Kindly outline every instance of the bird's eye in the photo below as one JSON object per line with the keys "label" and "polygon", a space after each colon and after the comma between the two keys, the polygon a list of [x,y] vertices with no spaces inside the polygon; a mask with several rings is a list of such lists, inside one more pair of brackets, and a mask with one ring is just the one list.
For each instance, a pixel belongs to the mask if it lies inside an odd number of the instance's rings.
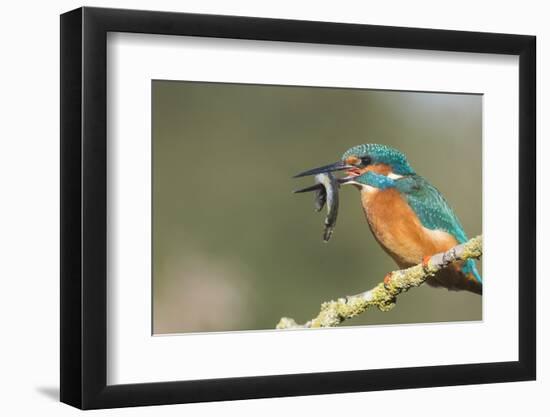
{"label": "bird's eye", "polygon": [[371,158],[368,156],[366,156],[361,158],[361,164],[362,166],[366,166],[370,164],[371,162]]}

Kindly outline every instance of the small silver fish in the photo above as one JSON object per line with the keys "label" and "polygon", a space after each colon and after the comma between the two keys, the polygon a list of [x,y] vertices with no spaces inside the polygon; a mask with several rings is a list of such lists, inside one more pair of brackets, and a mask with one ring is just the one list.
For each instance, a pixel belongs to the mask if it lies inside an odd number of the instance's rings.
{"label": "small silver fish", "polygon": [[296,193],[301,193],[311,191],[315,191],[314,207],[317,212],[321,211],[325,204],[327,205],[327,213],[324,220],[323,241],[328,243],[333,233],[338,215],[339,199],[339,181],[329,172],[315,175],[315,185],[294,191]]}

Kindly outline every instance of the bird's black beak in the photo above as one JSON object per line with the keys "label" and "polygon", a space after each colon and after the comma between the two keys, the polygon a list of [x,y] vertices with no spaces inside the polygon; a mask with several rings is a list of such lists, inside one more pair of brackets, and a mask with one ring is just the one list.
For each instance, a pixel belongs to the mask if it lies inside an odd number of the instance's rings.
{"label": "bird's black beak", "polygon": [[307,176],[314,175],[336,171],[339,171],[348,169],[353,168],[352,166],[347,164],[342,161],[338,161],[338,162],[331,164],[312,169],[307,171],[302,172],[293,176],[293,178],[297,178]]}
{"label": "bird's black beak", "polygon": [[322,184],[318,183],[315,184],[301,189],[294,190],[293,193],[301,193],[315,191],[323,189],[324,187]]}

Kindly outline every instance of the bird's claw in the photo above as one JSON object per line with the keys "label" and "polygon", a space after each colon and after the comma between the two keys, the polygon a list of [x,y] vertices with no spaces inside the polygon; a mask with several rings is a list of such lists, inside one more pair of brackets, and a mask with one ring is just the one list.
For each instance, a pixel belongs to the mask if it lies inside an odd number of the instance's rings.
{"label": "bird's claw", "polygon": [[429,268],[429,264],[431,259],[431,256],[425,256],[424,258],[423,256],[422,265],[423,269],[425,269],[425,270]]}

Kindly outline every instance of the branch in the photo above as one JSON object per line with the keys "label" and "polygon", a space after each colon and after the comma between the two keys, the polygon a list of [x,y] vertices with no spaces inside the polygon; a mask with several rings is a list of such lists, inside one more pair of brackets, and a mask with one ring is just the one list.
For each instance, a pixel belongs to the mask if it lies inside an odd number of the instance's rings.
{"label": "branch", "polygon": [[279,329],[333,327],[364,312],[369,308],[375,306],[382,311],[390,311],[395,305],[397,296],[413,287],[418,287],[440,270],[446,267],[453,262],[475,258],[479,258],[482,254],[482,237],[478,236],[463,244],[458,245],[445,252],[431,256],[427,262],[405,269],[391,272],[384,278],[384,282],[379,284],[370,290],[362,293],[333,301],[325,302],[321,305],[321,311],[315,318],[301,325],[296,323],[294,319],[283,317],[275,327]]}

